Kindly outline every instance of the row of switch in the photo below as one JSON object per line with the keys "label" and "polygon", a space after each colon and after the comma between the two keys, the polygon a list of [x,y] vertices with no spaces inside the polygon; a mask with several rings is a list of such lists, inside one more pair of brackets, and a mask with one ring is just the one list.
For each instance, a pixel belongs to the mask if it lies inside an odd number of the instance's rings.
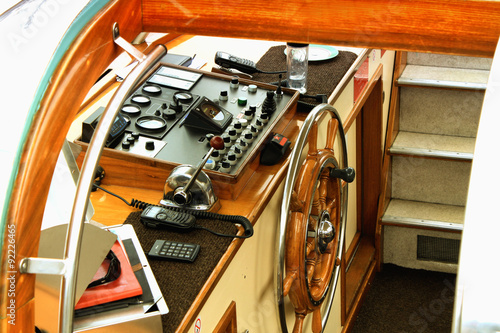
{"label": "row of switch", "polygon": [[250,108],[244,108],[222,135],[224,142],[224,150],[214,150],[210,158],[206,163],[205,168],[212,170],[216,169],[218,166],[218,171],[228,173],[249,148],[260,132],[269,121],[269,115],[265,113],[261,113],[256,117],[256,106],[250,106]]}
{"label": "row of switch", "polygon": [[[140,137],[139,133],[135,132],[131,132],[133,133],[128,134],[122,142],[120,147],[124,150],[129,150],[136,142],[139,138]],[[152,141],[146,141],[144,145],[144,148],[149,151],[151,151],[155,150],[155,145],[154,141],[150,140]]]}

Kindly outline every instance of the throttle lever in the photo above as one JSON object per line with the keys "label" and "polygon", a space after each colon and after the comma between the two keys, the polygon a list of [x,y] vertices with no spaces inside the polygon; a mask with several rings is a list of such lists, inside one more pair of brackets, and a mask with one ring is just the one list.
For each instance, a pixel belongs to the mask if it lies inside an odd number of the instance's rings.
{"label": "throttle lever", "polygon": [[354,168],[350,167],[347,167],[342,169],[334,168],[336,169],[331,169],[330,173],[330,177],[339,178],[343,180],[348,183],[352,183],[355,178],[355,172]]}
{"label": "throttle lever", "polygon": [[191,195],[190,190],[197,178],[200,173],[214,150],[220,150],[224,148],[224,143],[223,139],[219,136],[214,136],[210,141],[211,148],[199,165],[186,185],[182,187],[179,187],[174,190],[173,199],[178,205],[185,205],[191,201]]}

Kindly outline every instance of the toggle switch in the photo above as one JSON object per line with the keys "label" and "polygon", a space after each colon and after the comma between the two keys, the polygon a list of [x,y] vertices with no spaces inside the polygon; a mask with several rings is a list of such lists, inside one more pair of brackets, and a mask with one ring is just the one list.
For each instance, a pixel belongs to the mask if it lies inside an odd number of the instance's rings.
{"label": "toggle switch", "polygon": [[211,153],[211,157],[210,158],[216,162],[220,161],[221,157],[221,155],[219,151],[217,150],[215,150]]}
{"label": "toggle switch", "polygon": [[239,85],[239,82],[238,77],[233,77],[231,80],[229,85],[231,89],[238,89]]}
{"label": "toggle switch", "polygon": [[228,152],[227,160],[231,166],[235,165],[237,162],[237,157],[234,152],[230,152],[229,154]]}
{"label": "toggle switch", "polygon": [[234,148],[234,154],[235,154],[237,158],[241,158],[242,154],[243,156],[243,151],[236,145]]}
{"label": "toggle switch", "polygon": [[220,168],[219,169],[220,172],[229,173],[231,168],[231,166],[229,162],[227,161],[223,161]]}
{"label": "toggle switch", "polygon": [[227,101],[228,99],[228,92],[226,91],[221,91],[219,97],[219,101]]}
{"label": "toggle switch", "polygon": [[237,134],[239,134],[243,131],[243,127],[240,121],[236,121],[238,122],[235,122],[233,126]]}

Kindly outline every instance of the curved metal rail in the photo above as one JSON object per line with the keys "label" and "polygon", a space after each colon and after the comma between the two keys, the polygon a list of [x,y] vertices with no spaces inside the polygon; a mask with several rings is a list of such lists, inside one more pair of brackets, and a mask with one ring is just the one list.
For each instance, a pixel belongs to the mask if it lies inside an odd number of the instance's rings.
{"label": "curved metal rail", "polygon": [[88,148],[83,164],[76,191],[70,222],[69,222],[64,255],[62,260],[41,258],[24,258],[20,263],[20,273],[36,273],[62,275],[61,293],[59,305],[59,332],[72,332],[76,285],[79,262],[81,242],[83,233],[83,227],[95,172],[112,125],[123,105],[125,99],[148,71],[167,53],[167,48],[161,44],[144,57],[121,84],[103,113]]}
{"label": "curved metal rail", "polygon": [[[285,239],[287,222],[289,218],[289,207],[292,193],[298,171],[301,166],[301,153],[308,141],[308,136],[312,125],[322,117],[324,113],[329,113],[330,116],[338,120],[338,128],[343,152],[341,169],[348,165],[347,152],[347,145],[343,126],[339,115],[335,108],[329,104],[322,104],[315,107],[309,114],[305,120],[297,139],[296,144],[291,156],[284,187],[284,192],[278,229],[276,252],[276,267],[275,282],[277,294],[276,298],[279,316],[279,321],[282,333],[288,333],[283,292],[283,281],[285,274]],[[345,235],[345,229],[347,214],[347,202],[348,188],[347,184],[341,190],[341,212],[339,252],[337,256],[341,260]],[[322,323],[322,330],[324,330],[331,308],[340,271],[340,266],[338,266],[333,274],[325,301],[327,305],[327,309],[323,312]]]}

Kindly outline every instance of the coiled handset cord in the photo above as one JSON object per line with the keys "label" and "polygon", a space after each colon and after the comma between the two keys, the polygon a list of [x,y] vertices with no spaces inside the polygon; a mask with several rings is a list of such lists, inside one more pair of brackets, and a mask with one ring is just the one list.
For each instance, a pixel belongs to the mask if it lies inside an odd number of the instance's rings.
{"label": "coiled handset cord", "polygon": [[[254,232],[253,227],[249,220],[246,217],[237,215],[227,215],[204,211],[190,210],[174,207],[170,207],[160,206],[163,208],[169,209],[174,211],[191,214],[197,218],[206,219],[215,219],[236,224],[240,224],[244,229],[244,235],[233,235],[220,233],[205,227],[199,225],[195,225],[194,228],[205,230],[213,234],[221,237],[240,238],[248,238],[252,236]],[[121,200],[129,206],[142,210],[149,206],[152,206],[153,204],[134,199],[130,202],[118,195],[96,184],[93,185],[93,186]]]}

